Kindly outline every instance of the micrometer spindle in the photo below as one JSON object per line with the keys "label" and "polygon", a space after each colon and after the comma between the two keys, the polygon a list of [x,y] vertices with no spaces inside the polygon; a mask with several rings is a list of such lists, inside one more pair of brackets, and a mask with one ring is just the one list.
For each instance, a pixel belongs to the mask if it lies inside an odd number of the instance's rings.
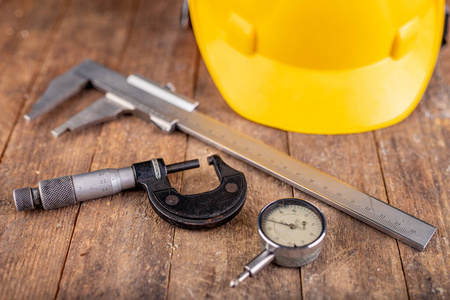
{"label": "micrometer spindle", "polygon": [[[14,190],[13,195],[17,211],[31,210],[41,206],[44,210],[50,210],[76,204],[77,203],[113,195],[127,189],[135,188],[137,184],[133,166],[118,169],[110,168],[74,175],[69,175],[40,181],[37,188],[33,188],[27,187]],[[199,161],[197,159],[165,166],[168,174],[200,167],[199,166]],[[156,160],[152,160],[152,165],[157,166]]]}

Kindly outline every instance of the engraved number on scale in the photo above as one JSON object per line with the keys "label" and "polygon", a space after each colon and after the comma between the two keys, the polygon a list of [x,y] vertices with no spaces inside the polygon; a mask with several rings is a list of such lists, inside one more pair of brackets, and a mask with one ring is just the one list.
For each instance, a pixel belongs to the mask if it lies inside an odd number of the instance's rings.
{"label": "engraved number on scale", "polygon": [[266,212],[261,221],[261,227],[266,236],[273,242],[286,247],[300,247],[311,243],[317,239],[322,232],[323,227],[318,215],[309,209],[301,205],[288,204],[284,206],[280,205]]}

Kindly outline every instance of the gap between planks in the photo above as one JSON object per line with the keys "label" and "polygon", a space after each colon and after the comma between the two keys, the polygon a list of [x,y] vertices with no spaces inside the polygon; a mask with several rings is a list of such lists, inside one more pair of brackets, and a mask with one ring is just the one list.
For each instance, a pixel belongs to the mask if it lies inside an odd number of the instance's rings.
{"label": "gap between planks", "polygon": [[[391,205],[390,201],[391,202],[389,197],[387,184],[381,159],[380,149],[379,148],[379,144],[376,136],[375,131],[371,131],[371,133],[374,143],[379,167],[382,178],[387,203]],[[405,287],[407,294],[408,298],[411,299],[410,292],[408,286],[407,279],[407,275],[405,271],[403,258],[401,254],[399,242],[397,239],[395,239],[398,255],[400,262],[401,267],[404,280]]]}
{"label": "gap between planks", "polygon": [[[201,56],[199,52],[198,48],[197,48],[194,65],[195,67],[192,78],[192,99],[195,99],[195,94],[197,89],[197,85],[201,60]],[[177,226],[173,226],[172,243],[168,273],[167,279],[167,283],[164,298],[166,300],[168,300],[169,294],[169,289],[171,276],[172,266],[172,261],[174,252],[175,238]],[[187,149],[190,139],[192,139],[191,135],[186,134],[185,139],[186,141],[184,149],[184,160],[187,161]],[[182,191],[183,181],[183,176],[184,172],[181,172],[181,176],[179,190]],[[189,97],[191,95],[185,95]],[[193,30],[189,28],[188,30]]]}

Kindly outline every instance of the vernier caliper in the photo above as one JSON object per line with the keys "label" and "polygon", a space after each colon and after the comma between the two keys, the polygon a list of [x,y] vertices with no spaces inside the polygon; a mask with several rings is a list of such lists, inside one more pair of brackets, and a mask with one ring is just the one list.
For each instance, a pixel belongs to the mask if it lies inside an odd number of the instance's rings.
{"label": "vernier caliper", "polygon": [[354,188],[253,138],[246,135],[195,110],[198,103],[162,87],[155,83],[136,75],[124,76],[92,61],[87,60],[53,80],[44,94],[33,107],[33,110],[24,117],[30,121],[44,114],[90,85],[106,93],[106,95],[51,132],[57,137],[69,130],[74,131],[115,118],[124,113],[131,113],[151,121],[164,131],[169,132],[178,129],[226,152],[314,197],[403,242],[419,250],[423,251],[437,228],[429,224]]}

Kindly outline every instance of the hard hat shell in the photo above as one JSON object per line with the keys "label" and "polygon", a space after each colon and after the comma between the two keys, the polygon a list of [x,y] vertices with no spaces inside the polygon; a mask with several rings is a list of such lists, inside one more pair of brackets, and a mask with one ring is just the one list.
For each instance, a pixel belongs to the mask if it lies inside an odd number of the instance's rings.
{"label": "hard hat shell", "polygon": [[189,0],[189,6],[193,28],[202,56],[215,83],[228,104],[238,113],[252,121],[289,131],[318,134],[338,134],[364,132],[392,125],[407,117],[418,104],[431,77],[441,45],[444,25],[445,0],[383,0],[301,1],[233,0],[221,1]]}

